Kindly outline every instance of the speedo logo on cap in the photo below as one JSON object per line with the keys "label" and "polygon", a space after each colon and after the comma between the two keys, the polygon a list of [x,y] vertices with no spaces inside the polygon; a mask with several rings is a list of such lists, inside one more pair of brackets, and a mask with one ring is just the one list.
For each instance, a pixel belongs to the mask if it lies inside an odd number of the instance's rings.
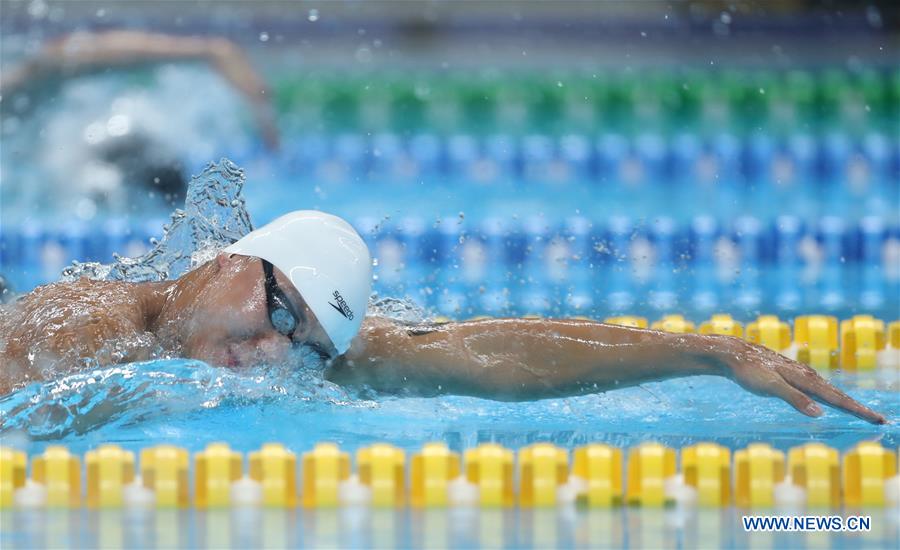
{"label": "speedo logo on cap", "polygon": [[337,305],[333,304],[335,303],[328,302],[330,306],[337,310],[342,316],[349,320],[353,320],[354,316],[352,311],[344,299],[336,289],[333,293],[333,297],[337,300]]}

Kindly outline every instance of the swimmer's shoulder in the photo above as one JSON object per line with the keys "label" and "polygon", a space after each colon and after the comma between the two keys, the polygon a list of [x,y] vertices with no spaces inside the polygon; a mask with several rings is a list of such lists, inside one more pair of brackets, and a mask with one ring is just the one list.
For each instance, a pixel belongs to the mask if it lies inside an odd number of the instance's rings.
{"label": "swimmer's shoulder", "polygon": [[0,388],[46,377],[51,372],[71,372],[88,359],[100,364],[147,359],[157,347],[156,339],[141,325],[139,300],[127,283],[81,280],[72,282],[57,283],[41,286],[22,296],[14,303],[6,305],[0,320],[0,327],[3,344],[0,348]]}
{"label": "swimmer's shoulder", "polygon": [[124,331],[140,330],[140,304],[135,294],[131,292],[127,283],[80,279],[72,282],[62,282],[43,285],[22,296],[12,305],[10,316],[15,322],[18,332],[24,337],[34,340],[63,340],[59,345],[67,345],[79,340],[83,341],[118,336]]}

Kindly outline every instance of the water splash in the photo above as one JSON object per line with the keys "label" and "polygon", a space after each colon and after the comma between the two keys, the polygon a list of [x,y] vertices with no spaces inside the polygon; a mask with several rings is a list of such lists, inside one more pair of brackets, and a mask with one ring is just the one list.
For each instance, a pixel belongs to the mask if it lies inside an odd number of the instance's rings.
{"label": "water splash", "polygon": [[382,317],[389,318],[402,324],[412,325],[430,322],[431,317],[423,308],[410,298],[397,298],[389,297],[379,298],[377,293],[373,293],[368,304],[366,316],[371,317]]}
{"label": "water splash", "polygon": [[[159,281],[176,278],[214,258],[218,251],[236,241],[254,229],[242,192],[245,181],[244,171],[226,157],[217,162],[210,163],[202,173],[193,177],[188,187],[184,209],[177,209],[171,215],[171,224],[164,226],[163,237],[144,255],[132,258],[115,254],[113,264],[103,264],[96,262],[75,262],[64,270],[60,280],[68,283],[83,277],[98,280],[110,280],[134,282]],[[367,315],[385,317],[407,324],[426,322],[430,316],[410,298],[379,298],[374,292],[370,299]]]}
{"label": "water splash", "polygon": [[77,373],[49,382],[32,384],[0,399],[0,431],[6,433],[18,431],[35,440],[59,439],[72,435],[82,435],[99,428],[126,427],[153,420],[164,422],[167,417],[226,406],[279,406],[293,408],[299,415],[314,404],[319,407],[333,405],[373,406],[368,402],[352,398],[340,387],[323,379],[320,374],[311,369],[292,369],[266,365],[239,372],[213,367],[195,360],[171,359],[127,364]]}
{"label": "water splash", "polygon": [[217,252],[252,231],[253,227],[242,193],[245,178],[243,170],[225,157],[218,162],[209,164],[201,174],[193,177],[188,188],[184,209],[176,209],[171,216],[171,224],[164,227],[163,237],[144,255],[133,258],[115,255],[113,264],[102,264],[95,262],[75,262],[63,271],[61,280],[70,282],[84,276],[96,280],[110,280],[136,282],[157,281],[175,278],[215,257]]}

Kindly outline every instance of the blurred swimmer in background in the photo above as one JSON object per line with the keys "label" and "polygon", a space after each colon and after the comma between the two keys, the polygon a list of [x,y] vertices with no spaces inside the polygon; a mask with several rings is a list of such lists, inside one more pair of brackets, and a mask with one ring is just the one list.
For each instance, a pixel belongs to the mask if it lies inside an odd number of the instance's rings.
{"label": "blurred swimmer in background", "polygon": [[[99,213],[121,214],[150,205],[169,207],[182,205],[187,184],[185,157],[206,158],[228,144],[222,141],[246,134],[237,115],[247,107],[264,143],[270,148],[278,147],[279,135],[266,84],[239,46],[223,38],[187,37],[135,31],[110,31],[98,33],[78,32],[45,44],[39,52],[1,74],[0,85],[4,169],[0,184],[7,212],[20,205],[29,210],[44,207],[71,211],[78,219],[89,220]],[[196,64],[209,67],[229,85],[221,86]],[[29,167],[18,173],[16,166]]]}

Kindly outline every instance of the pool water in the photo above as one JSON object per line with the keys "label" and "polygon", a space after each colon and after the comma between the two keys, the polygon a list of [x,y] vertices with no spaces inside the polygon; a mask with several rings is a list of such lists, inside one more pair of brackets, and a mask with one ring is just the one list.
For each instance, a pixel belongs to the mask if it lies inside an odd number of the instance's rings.
{"label": "pool water", "polygon": [[[6,548],[56,547],[61,546],[131,548],[189,547],[198,548],[547,548],[673,549],[678,548],[892,548],[898,536],[898,520],[892,510],[866,510],[871,519],[872,530],[858,533],[749,533],[740,528],[742,513],[736,510],[623,509],[505,510],[498,509],[408,510],[361,509],[311,510],[245,509],[180,512],[172,510],[104,511],[17,510],[0,518]],[[9,536],[11,525],[17,526]]]}
{"label": "pool water", "polygon": [[[307,450],[320,441],[334,441],[349,451],[378,442],[388,442],[412,453],[428,441],[444,441],[457,452],[483,442],[497,442],[513,449],[544,440],[569,449],[595,441],[627,448],[644,441],[657,441],[676,448],[703,441],[715,441],[734,450],[760,440],[782,450],[810,441],[818,441],[839,449],[848,449],[860,441],[875,440],[890,448],[900,446],[900,423],[876,426],[830,409],[819,419],[805,417],[781,401],[752,395],[726,379],[706,376],[646,384],[596,395],[518,403],[508,403],[457,396],[430,398],[375,396],[368,399],[352,395],[312,373],[301,375],[280,373],[263,367],[239,375],[193,361],[161,360],[75,374],[50,383],[35,384],[0,399],[4,420],[4,442],[20,442],[34,455],[50,444],[62,443],[79,454],[107,441],[137,451],[149,442],[166,442],[196,451],[224,437],[235,450],[251,451],[273,440],[297,451]],[[882,374],[836,376],[835,383],[857,399],[892,419],[900,417],[897,376]]]}

